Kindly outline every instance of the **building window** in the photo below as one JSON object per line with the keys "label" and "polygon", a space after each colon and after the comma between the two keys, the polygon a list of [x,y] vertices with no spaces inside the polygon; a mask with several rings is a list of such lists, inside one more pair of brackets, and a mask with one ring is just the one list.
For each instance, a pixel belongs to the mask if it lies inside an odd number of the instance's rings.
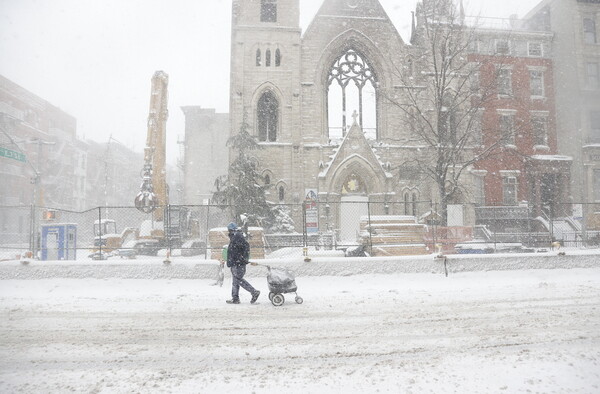
{"label": "building window", "polygon": [[479,206],[484,206],[485,204],[485,187],[484,176],[476,175],[473,177],[474,185],[474,196],[475,204]]}
{"label": "building window", "polygon": [[262,62],[261,57],[261,51],[262,50],[258,49],[256,51],[256,66],[261,66]]}
{"label": "building window", "polygon": [[500,117],[499,122],[502,141],[504,145],[508,145],[515,146],[516,144],[515,132],[514,128],[515,124],[514,119],[514,115],[510,114],[501,114]]}
{"label": "building window", "polygon": [[268,186],[269,184],[270,186],[271,181],[270,176],[269,174],[266,174],[264,178],[264,184]]}
{"label": "building window", "polygon": [[547,123],[547,118],[545,117],[538,116],[532,118],[532,125],[534,137],[534,144],[537,146],[548,146]]}
{"label": "building window", "polygon": [[599,64],[597,63],[588,63],[587,62],[586,67],[587,85],[586,83],[587,88],[592,90],[596,90],[600,87],[599,80]]}
{"label": "building window", "polygon": [[408,216],[415,216],[415,218],[418,214],[418,206],[417,208],[418,200],[418,196],[416,192],[410,193],[405,191],[404,196],[404,214]]}
{"label": "building window", "polygon": [[584,18],[583,20],[583,24],[584,42],[588,44],[595,44],[596,42],[596,27],[595,20],[591,18]]}
{"label": "building window", "polygon": [[512,70],[506,68],[502,68],[498,70],[497,81],[498,94],[508,96],[512,95]]}
{"label": "building window", "polygon": [[590,114],[590,129],[589,142],[594,143],[600,143],[600,111],[591,111]]}
{"label": "building window", "polygon": [[472,118],[471,125],[471,129],[472,143],[477,146],[483,144],[483,110],[478,110],[472,114]]}
{"label": "building window", "polygon": [[277,22],[277,0],[261,0],[261,22]]}
{"label": "building window", "polygon": [[600,202],[600,169],[594,169],[593,174],[594,197],[594,201],[596,202]]}
{"label": "building window", "polygon": [[284,202],[285,198],[285,190],[283,186],[279,186],[278,190],[278,194],[279,202]]}
{"label": "building window", "polygon": [[281,65],[281,53],[280,49],[276,49],[275,54],[275,66],[278,67]]}
{"label": "building window", "polygon": [[516,177],[503,177],[503,184],[502,182],[503,189],[503,201],[504,205],[511,206],[517,205],[517,187],[518,185]]}
{"label": "building window", "polygon": [[538,97],[544,97],[544,75],[543,71],[537,70],[530,70],[530,90],[531,96]]}
{"label": "building window", "polygon": [[510,48],[509,41],[507,40],[500,39],[495,41],[495,46],[496,52],[494,52],[498,55],[509,55],[510,53]]}
{"label": "building window", "polygon": [[279,121],[279,104],[277,99],[271,91],[266,91],[261,97],[258,102],[257,111],[257,121],[259,141],[267,141],[271,142],[276,141]]}
{"label": "building window", "polygon": [[542,57],[543,53],[542,52],[542,45],[541,43],[533,42],[529,42],[528,45],[528,56],[533,57]]}
{"label": "building window", "polygon": [[327,88],[329,135],[330,139],[341,139],[353,124],[353,120],[347,117],[351,114],[361,127],[366,137],[373,140],[377,138],[376,118],[377,108],[377,100],[376,93],[377,79],[374,71],[366,60],[353,49],[349,49],[338,58],[332,65],[328,77]]}
{"label": "building window", "polygon": [[469,78],[469,85],[471,92],[477,93],[480,89],[480,74],[479,70],[474,69],[470,71]]}
{"label": "building window", "polygon": [[439,119],[439,124],[438,129],[440,137],[444,141],[453,145],[457,144],[457,125],[458,127],[457,111],[450,98],[447,95],[443,100],[443,105],[445,109],[440,112]]}
{"label": "building window", "polygon": [[417,208],[417,204],[418,198],[416,193],[412,193],[412,216],[417,216],[418,212]]}
{"label": "building window", "polygon": [[469,46],[469,51],[472,53],[479,53],[481,48],[481,43],[479,40],[475,39],[471,40],[470,40],[468,44]]}
{"label": "building window", "polygon": [[266,67],[270,67],[271,65],[271,50],[269,49],[267,49],[265,53],[265,65]]}

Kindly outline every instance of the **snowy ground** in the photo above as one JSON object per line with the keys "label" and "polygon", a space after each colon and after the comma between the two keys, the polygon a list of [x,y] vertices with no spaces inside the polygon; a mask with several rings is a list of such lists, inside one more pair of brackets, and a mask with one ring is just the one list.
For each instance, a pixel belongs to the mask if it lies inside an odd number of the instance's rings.
{"label": "snowy ground", "polygon": [[300,306],[287,296],[284,306],[277,308],[269,303],[265,278],[249,278],[263,293],[257,305],[250,305],[248,294],[244,292],[241,305],[227,305],[230,281],[222,287],[210,286],[212,280],[154,279],[57,279],[0,281],[0,392],[173,392],[308,393],[322,392],[461,393],[564,392],[600,393],[600,268],[455,273],[447,277],[437,274],[374,274],[338,277],[326,276],[298,277],[298,289],[305,301]]}

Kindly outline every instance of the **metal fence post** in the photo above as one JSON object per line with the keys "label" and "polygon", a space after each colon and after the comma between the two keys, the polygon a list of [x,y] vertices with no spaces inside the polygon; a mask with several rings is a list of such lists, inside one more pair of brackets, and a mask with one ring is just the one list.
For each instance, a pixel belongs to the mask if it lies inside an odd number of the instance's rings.
{"label": "metal fence post", "polygon": [[[498,252],[497,251],[497,232],[495,227],[493,231],[494,243],[494,253]],[[493,207],[494,217],[494,223],[496,227],[497,225],[497,205]]]}
{"label": "metal fence post", "polygon": [[99,259],[102,260],[103,260],[102,249],[102,232],[103,232],[101,207],[98,207],[98,217],[99,223],[98,221],[99,237]]}
{"label": "metal fence post", "polygon": [[367,201],[368,224],[369,242],[369,252],[371,256],[372,254],[372,245],[373,247],[372,238],[372,234],[371,215],[371,211],[370,207],[371,203],[370,201]]}
{"label": "metal fence post", "polygon": [[171,230],[171,219],[170,204],[167,204],[166,209],[166,217],[163,218],[163,230],[166,238],[168,254],[167,259],[169,259],[172,254],[171,235],[172,237]]}
{"label": "metal fence post", "polygon": [[550,219],[549,217],[550,223],[550,249],[554,251],[554,207],[551,203],[550,206]]}
{"label": "metal fence post", "polygon": [[436,215],[437,215],[436,211],[434,207],[434,204],[432,200],[430,200],[430,221],[432,225],[432,243],[433,253],[437,253],[436,248],[437,247],[436,243]]}
{"label": "metal fence post", "polygon": [[33,256],[31,257],[35,258],[36,254],[35,253],[35,224],[34,220],[35,216],[35,204],[33,203],[31,204],[30,213],[30,225],[29,246],[29,250],[32,252]]}
{"label": "metal fence post", "polygon": [[582,239],[583,247],[586,248],[588,247],[588,243],[587,224],[587,213],[588,207],[586,203],[582,203]]}
{"label": "metal fence post", "polygon": [[302,204],[302,208],[303,228],[303,255],[306,256],[306,254],[308,246],[307,238],[306,219],[306,204],[304,201]]}
{"label": "metal fence post", "polygon": [[[211,205],[209,204],[205,206],[207,207],[206,213],[206,217],[205,236],[205,260],[209,259],[208,258],[209,242],[209,230],[210,223],[209,225],[210,213],[210,209]],[[212,253],[212,249],[211,249],[211,258],[213,258]],[[211,248],[212,248],[212,245],[211,244]]]}
{"label": "metal fence post", "polygon": [[523,237],[527,240],[527,247],[534,245],[534,241],[532,236],[531,223],[532,219],[533,219],[531,214],[532,214],[534,208],[532,203],[528,203],[527,209],[527,237]]}

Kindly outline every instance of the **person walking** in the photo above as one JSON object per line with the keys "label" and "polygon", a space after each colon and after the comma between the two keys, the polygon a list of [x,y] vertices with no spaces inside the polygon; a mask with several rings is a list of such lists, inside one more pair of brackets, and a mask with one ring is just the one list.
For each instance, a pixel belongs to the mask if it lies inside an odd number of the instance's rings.
{"label": "person walking", "polygon": [[[250,283],[243,278],[246,271],[246,266],[249,262],[249,245],[236,223],[233,222],[228,224],[227,228],[230,241],[227,251],[227,267],[231,268],[232,278],[232,299],[225,301],[229,304],[240,304],[239,293],[240,286],[252,294],[251,303],[254,304],[260,295],[260,291],[256,290]],[[255,263],[249,263],[252,265],[258,265]]]}

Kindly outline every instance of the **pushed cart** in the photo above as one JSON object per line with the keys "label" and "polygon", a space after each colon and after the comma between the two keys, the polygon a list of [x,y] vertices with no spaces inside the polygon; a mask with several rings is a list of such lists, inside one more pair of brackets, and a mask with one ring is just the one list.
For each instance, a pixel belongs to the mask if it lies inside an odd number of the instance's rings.
{"label": "pushed cart", "polygon": [[294,273],[288,270],[279,268],[271,268],[270,266],[266,266],[268,270],[267,280],[269,289],[269,298],[274,306],[280,306],[284,304],[285,300],[284,294],[291,293],[295,293],[295,302],[299,304],[303,304],[303,299],[297,293],[297,286],[295,282],[295,277]]}

